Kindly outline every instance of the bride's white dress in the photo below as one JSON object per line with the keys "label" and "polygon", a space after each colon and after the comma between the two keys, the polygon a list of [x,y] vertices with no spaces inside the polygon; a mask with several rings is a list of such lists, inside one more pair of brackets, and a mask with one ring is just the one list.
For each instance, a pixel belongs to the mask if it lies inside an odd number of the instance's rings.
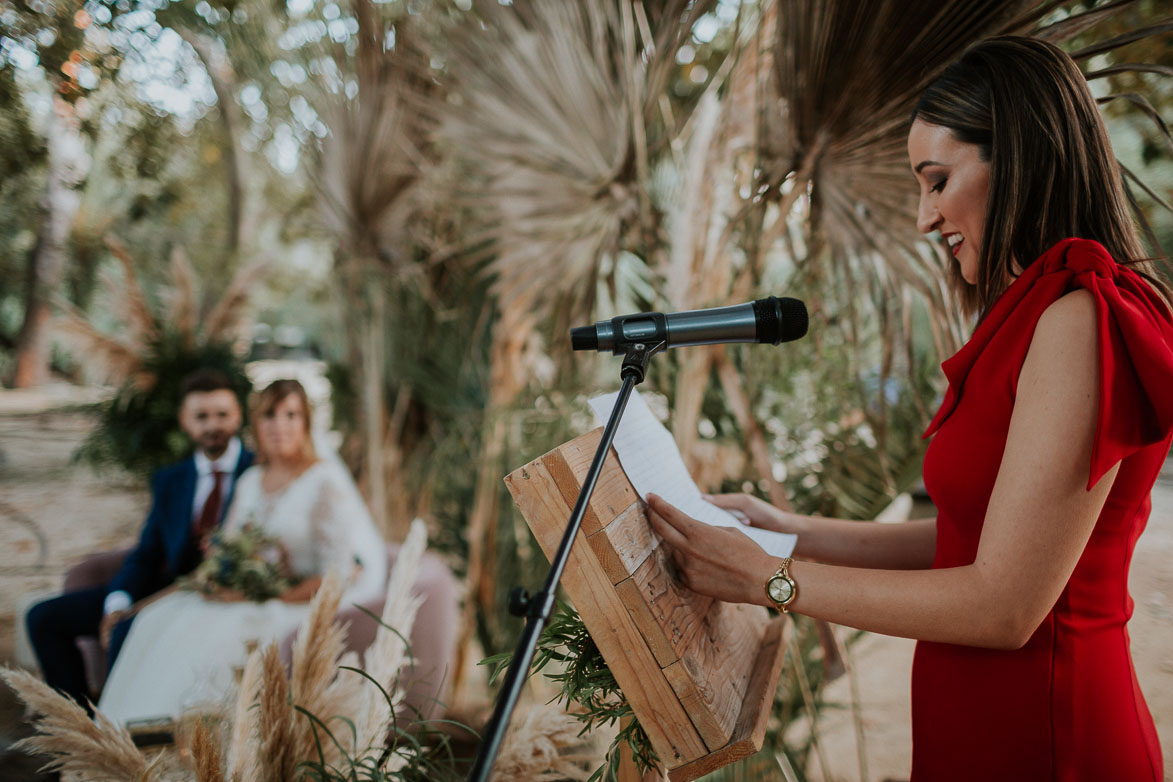
{"label": "bride's white dress", "polygon": [[[116,722],[171,717],[200,705],[219,704],[234,689],[235,671],[246,663],[248,645],[279,641],[300,625],[308,613],[308,603],[292,604],[280,601],[221,603],[204,599],[199,593],[181,590],[167,595],[143,609],[135,619],[104,688],[97,708]],[[334,570],[349,580],[342,605],[374,599],[385,587],[387,549],[344,465],[334,460],[318,461],[283,489],[270,494],[261,487],[264,466],[253,466],[240,477],[225,524],[226,533],[252,522],[283,542],[296,575],[310,577]]]}

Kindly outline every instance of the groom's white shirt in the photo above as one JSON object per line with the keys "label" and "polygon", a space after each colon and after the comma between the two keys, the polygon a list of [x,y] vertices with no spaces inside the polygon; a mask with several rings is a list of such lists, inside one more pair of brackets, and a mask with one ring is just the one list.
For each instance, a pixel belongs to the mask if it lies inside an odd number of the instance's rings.
{"label": "groom's white shirt", "polygon": [[[222,496],[229,497],[235,482],[235,470],[242,451],[242,445],[239,437],[232,437],[223,455],[212,461],[202,451],[196,450],[193,457],[197,474],[197,481],[192,510],[192,522],[198,517],[214,487],[214,472],[224,473],[222,488]],[[129,608],[133,602],[129,593],[119,589],[107,595],[104,602],[104,615]]]}

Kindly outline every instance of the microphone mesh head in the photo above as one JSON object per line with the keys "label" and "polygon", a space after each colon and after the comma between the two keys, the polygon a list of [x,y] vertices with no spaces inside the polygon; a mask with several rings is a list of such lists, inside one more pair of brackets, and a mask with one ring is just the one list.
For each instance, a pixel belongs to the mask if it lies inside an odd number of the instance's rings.
{"label": "microphone mesh head", "polygon": [[795,340],[805,335],[808,327],[808,314],[803,301],[787,297],[779,298],[772,296],[752,302],[757,323],[757,342],[776,345],[780,343]]}
{"label": "microphone mesh head", "polygon": [[784,342],[796,340],[806,335],[809,324],[809,316],[804,302],[793,298],[784,297],[779,300],[781,307],[781,330],[780,341]]}

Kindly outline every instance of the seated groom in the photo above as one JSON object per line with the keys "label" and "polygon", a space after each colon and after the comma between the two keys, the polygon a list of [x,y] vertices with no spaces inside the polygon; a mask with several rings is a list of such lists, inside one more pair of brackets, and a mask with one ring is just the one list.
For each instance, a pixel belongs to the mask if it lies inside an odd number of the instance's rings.
{"label": "seated groom", "polygon": [[151,479],[152,505],[138,543],[111,582],[103,586],[75,591],[36,604],[26,616],[29,637],[46,682],[88,708],[84,662],[75,641],[78,637],[98,635],[107,651],[107,667],[113,664],[136,611],[135,604],[173,583],[177,577],[193,570],[203,556],[202,544],[223,520],[237,478],[253,463],[253,454],[244,448],[237,434],[242,422],[241,404],[224,373],[207,369],[194,372],[183,380],[178,422],[195,446],[193,456],[157,471]]}

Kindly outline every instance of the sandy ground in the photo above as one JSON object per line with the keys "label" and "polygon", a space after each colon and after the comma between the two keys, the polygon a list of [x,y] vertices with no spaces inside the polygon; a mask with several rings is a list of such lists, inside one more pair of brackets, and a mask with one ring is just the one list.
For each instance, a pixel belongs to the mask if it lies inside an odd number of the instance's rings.
{"label": "sandy ground", "polygon": [[[138,482],[124,475],[96,476],[87,468],[72,464],[69,457],[90,429],[92,417],[77,405],[95,400],[94,392],[57,386],[47,392],[27,393],[0,390],[0,663],[13,664],[16,613],[35,593],[56,590],[67,567],[90,552],[129,544],[144,520],[149,495]],[[853,657],[862,707],[867,773],[861,776],[856,733],[849,708],[826,710],[819,726],[830,780],[865,780],[907,779],[910,749],[908,685],[913,645],[910,641],[870,635],[854,646]],[[1137,608],[1130,627],[1138,675],[1163,740],[1167,780],[1173,779],[1173,462],[1168,463],[1154,491],[1152,519],[1135,552],[1130,584]],[[36,779],[16,767],[6,752],[8,744],[26,730],[17,707],[6,694],[0,695],[0,780]],[[849,682],[845,677],[831,686],[826,699],[845,705],[851,703]],[[809,778],[824,778],[816,767]]]}

